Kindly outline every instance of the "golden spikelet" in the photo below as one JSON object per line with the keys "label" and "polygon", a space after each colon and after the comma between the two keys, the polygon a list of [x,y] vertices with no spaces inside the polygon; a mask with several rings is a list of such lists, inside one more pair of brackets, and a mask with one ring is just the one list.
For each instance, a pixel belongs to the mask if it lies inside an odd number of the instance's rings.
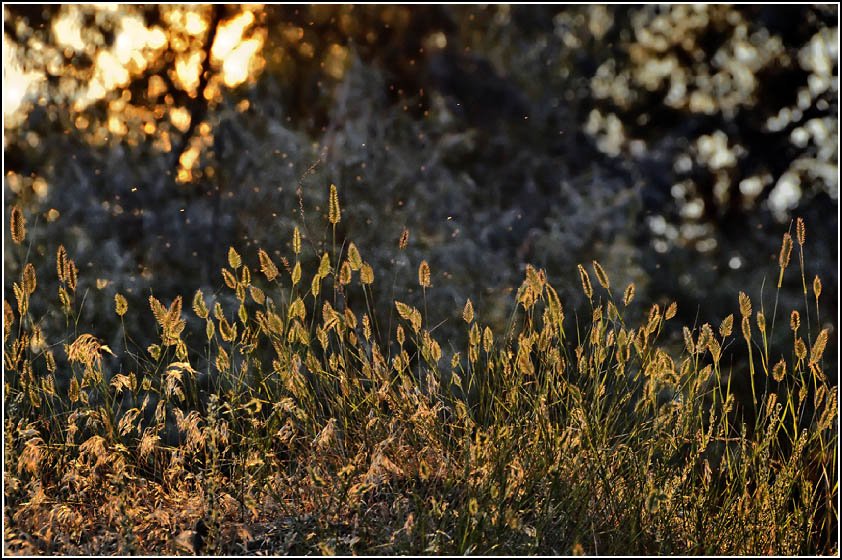
{"label": "golden spikelet", "polygon": [[[306,317],[306,308],[303,300],[299,297],[290,305],[288,313],[290,319],[298,318],[303,321]],[[279,322],[277,327],[279,332],[283,331],[282,323]],[[270,326],[272,318],[276,317],[274,313],[270,313]]]}
{"label": "golden spikelet", "polygon": [[783,234],[783,237],[781,249],[779,256],[779,264],[780,268],[784,269],[788,267],[792,247],[793,243],[791,235],[788,232]]}
{"label": "golden spikelet", "polygon": [[659,323],[661,318],[660,309],[658,304],[654,304],[650,310],[649,316],[646,329],[647,333],[652,333],[657,327]]}
{"label": "golden spikelet", "polygon": [[236,279],[232,273],[226,268],[222,268],[221,271],[224,281],[227,287],[231,289],[236,289],[238,283]]}
{"label": "golden spikelet", "polygon": [[352,275],[352,270],[349,262],[345,261],[342,265],[340,269],[339,280],[340,285],[346,285],[350,283]]}
{"label": "golden spikelet", "polygon": [[58,277],[61,282],[66,282],[65,272],[67,268],[67,255],[66,250],[63,245],[59,245],[57,252],[57,269]]}
{"label": "golden spikelet", "polygon": [[766,328],[765,316],[766,315],[761,312],[757,312],[756,317],[757,326],[761,332],[765,332]]}
{"label": "golden spikelet", "polygon": [[668,320],[674,317],[677,311],[677,304],[676,302],[672,302],[668,307],[666,311],[664,316],[665,320]]}
{"label": "golden spikelet", "polygon": [[326,251],[322,256],[320,262],[317,275],[323,278],[327,276],[330,271],[330,260],[329,256]]}
{"label": "golden spikelet", "polygon": [[12,240],[17,244],[23,243],[26,235],[25,223],[26,221],[20,209],[17,205],[14,205],[11,210],[10,221],[10,227]]}
{"label": "golden spikelet", "polygon": [[374,272],[372,267],[366,262],[362,266],[360,274],[360,279],[362,283],[368,285],[373,283],[374,279]]}
{"label": "golden spikelet", "polygon": [[730,335],[732,331],[733,323],[733,318],[735,317],[731,314],[725,318],[722,322],[719,330],[720,334],[723,339]]}
{"label": "golden spikelet", "polygon": [[421,312],[413,308],[412,314],[409,320],[410,320],[411,325],[416,334],[419,332],[422,322]]}
{"label": "golden spikelet", "polygon": [[486,353],[490,352],[492,348],[493,344],[493,334],[490,328],[486,326],[483,332],[483,348]]}
{"label": "golden spikelet", "polygon": [[10,304],[4,298],[4,340],[11,332],[12,325],[14,322],[14,312]]}
{"label": "golden spikelet", "polygon": [[797,238],[799,245],[803,245],[805,242],[805,225],[803,219],[799,217],[796,223]]}
{"label": "golden spikelet", "polygon": [[46,367],[50,373],[55,372],[56,368],[56,364],[54,355],[52,351],[48,350],[45,354]]}
{"label": "golden spikelet", "polygon": [[182,304],[182,298],[179,294],[173,301],[168,309],[166,313],[165,321],[166,325],[173,325],[179,320],[181,312]]}
{"label": "golden spikelet", "polygon": [[17,282],[13,282],[13,290],[16,298],[18,309],[19,314],[22,318],[27,312],[29,299],[25,291],[21,288]]}
{"label": "golden spikelet", "polygon": [[399,241],[399,249],[404,249],[407,247],[409,238],[409,230],[405,227],[404,227],[401,234]]}
{"label": "golden spikelet", "polygon": [[69,294],[67,292],[63,287],[59,287],[59,297],[62,307],[63,311],[67,314],[69,314],[71,305]]}
{"label": "golden spikelet", "polygon": [[341,214],[338,197],[337,187],[332,183],[330,187],[329,208],[329,222],[334,225],[335,225],[341,221]]}
{"label": "golden spikelet", "polygon": [[[236,337],[236,322],[232,325],[224,316],[219,319],[219,328],[220,334],[223,340],[227,342],[232,342]],[[222,347],[220,346],[220,351],[223,351]]]}
{"label": "golden spikelet", "polygon": [[579,263],[578,268],[584,293],[591,300],[593,296],[593,292],[589,277],[586,271],[583,266]]}
{"label": "golden spikelet", "polygon": [[466,323],[470,324],[473,320],[474,315],[474,311],[472,303],[470,299],[468,299],[464,307],[462,316]]}
{"label": "golden spikelet", "polygon": [[712,329],[708,323],[702,324],[697,342],[697,347],[700,352],[703,352],[706,347],[708,347],[710,339],[713,337],[713,333]]}
{"label": "golden spikelet", "polygon": [[623,303],[624,301],[624,306],[628,306],[634,298],[635,292],[635,285],[632,281],[628,286],[625,291],[624,296]]}
{"label": "golden spikelet", "polygon": [[153,296],[150,295],[148,300],[152,311],[155,317],[157,322],[162,326],[164,326],[166,322],[167,309]]}
{"label": "golden spikelet", "polygon": [[794,350],[796,355],[798,359],[802,361],[805,359],[807,351],[806,345],[803,340],[799,336],[794,344]]}
{"label": "golden spikelet", "polygon": [[125,297],[119,293],[115,293],[115,310],[117,315],[123,317],[127,311],[127,302]]}
{"label": "golden spikelet", "polygon": [[228,262],[230,267],[235,270],[241,266],[242,262],[241,257],[233,247],[229,247],[228,256]]}
{"label": "golden spikelet", "polygon": [[209,312],[207,308],[204,299],[202,290],[197,290],[193,297],[192,304],[192,308],[194,312],[199,318],[203,319],[207,319]]}
{"label": "golden spikelet", "polygon": [[746,341],[749,342],[751,338],[751,330],[749,316],[743,315],[741,324],[743,336]]}
{"label": "golden spikelet", "polygon": [[259,288],[255,286],[249,286],[249,292],[251,297],[253,301],[259,305],[264,305],[266,298],[264,292]]}
{"label": "golden spikelet", "polygon": [[683,334],[686,348],[689,354],[694,355],[696,350],[691,331],[685,326],[683,329]]}
{"label": "golden spikelet", "polygon": [[348,261],[353,271],[359,271],[362,266],[362,260],[359,252],[355,244],[351,242],[348,248]]}
{"label": "golden spikelet", "polygon": [[413,311],[412,307],[399,301],[394,301],[399,314],[404,320],[409,320],[412,315]]}
{"label": "golden spikelet", "polygon": [[299,254],[301,250],[301,238],[299,228],[296,226],[293,233],[293,251],[295,255]]}
{"label": "golden spikelet", "polygon": [[717,340],[712,336],[708,339],[708,347],[715,362],[719,362],[721,355],[721,346]]}
{"label": "golden spikelet", "polygon": [[782,359],[773,367],[772,374],[773,377],[776,382],[782,382],[786,373],[786,362]]}
{"label": "golden spikelet", "polygon": [[370,341],[372,333],[371,329],[370,320],[368,314],[364,314],[362,319],[363,329],[363,333],[366,340]]}
{"label": "golden spikelet", "polygon": [[431,287],[431,275],[430,268],[426,260],[422,260],[419,267],[418,274],[419,281],[419,285],[425,288]]}
{"label": "golden spikelet", "polygon": [[819,334],[813,346],[810,357],[809,364],[817,364],[821,358],[824,352],[828,338],[828,329],[823,329]]}
{"label": "golden spikelet", "polygon": [[750,316],[752,311],[751,302],[749,298],[742,290],[739,294],[739,303],[741,315],[744,317]]}
{"label": "golden spikelet", "polygon": [[76,290],[78,270],[75,263],[71,258],[66,261],[65,274],[65,278],[67,285],[72,292]]}
{"label": "golden spikelet", "polygon": [[344,310],[345,322],[349,329],[355,329],[357,325],[357,321],[356,317],[349,307]]}
{"label": "golden spikelet", "polygon": [[609,281],[607,275],[604,270],[599,263],[595,260],[593,260],[593,267],[598,280],[601,286],[607,290],[610,290],[610,286]]}
{"label": "golden spikelet", "polygon": [[25,292],[29,295],[34,293],[37,283],[36,279],[36,275],[34,267],[31,263],[27,263],[24,268],[22,275],[22,287]]}
{"label": "golden spikelet", "polygon": [[292,284],[293,286],[297,285],[300,280],[301,276],[301,264],[297,261],[291,273]]}
{"label": "golden spikelet", "polygon": [[311,282],[311,291],[314,298],[318,296],[320,292],[320,288],[321,276],[317,274],[313,278]]}
{"label": "golden spikelet", "polygon": [[475,346],[479,344],[481,339],[481,333],[477,324],[473,324],[469,332],[469,341],[470,345]]}
{"label": "golden spikelet", "polygon": [[813,291],[815,298],[817,303],[822,290],[822,284],[820,279],[818,275],[816,275],[813,282]]}
{"label": "golden spikelet", "polygon": [[790,325],[792,330],[796,333],[800,325],[800,315],[797,310],[793,310],[791,314],[791,320]]}

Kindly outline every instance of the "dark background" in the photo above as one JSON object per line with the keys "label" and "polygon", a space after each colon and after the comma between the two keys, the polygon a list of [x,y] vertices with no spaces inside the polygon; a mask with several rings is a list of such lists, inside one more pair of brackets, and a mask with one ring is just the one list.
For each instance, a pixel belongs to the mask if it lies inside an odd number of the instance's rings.
{"label": "dark background", "polygon": [[[354,241],[375,270],[378,313],[385,325],[394,299],[421,306],[416,269],[423,258],[431,265],[434,287],[426,293],[431,325],[446,351],[463,347],[462,307],[469,296],[482,323],[503,329],[528,262],[545,270],[564,301],[567,316],[589,319],[575,266],[597,259],[609,273],[615,297],[633,280],[638,292],[630,313],[644,316],[652,303],[678,302],[678,322],[692,326],[738,314],[737,293],[742,290],[771,318],[781,237],[802,216],[808,228],[805,249],[808,286],[817,273],[823,281],[819,321],[810,295],[813,338],[821,326],[832,328],[828,373],[836,378],[838,183],[838,6],[297,6],[268,6],[245,16],[240,6],[125,6],[119,7],[4,5],[4,89],[7,65],[39,76],[18,108],[4,109],[4,212],[20,204],[29,223],[26,247],[13,246],[5,227],[4,297],[13,304],[11,289],[27,257],[39,273],[33,309],[51,345],[86,331],[103,338],[116,352],[123,347],[119,318],[113,313],[115,291],[129,298],[126,326],[138,351],[157,339],[147,299],[151,292],[167,305],[179,293],[187,304],[200,287],[208,300],[235,303],[220,274],[229,246],[237,247],[257,278],[257,249],[292,260],[291,233],[305,209],[305,272],[315,268],[316,252],[332,243],[325,214],[330,183],[338,185],[342,210],[338,241]],[[237,39],[260,45],[242,83],[226,83],[226,67],[207,53],[231,22],[247,22]],[[59,309],[54,255],[61,243],[79,266],[79,323],[68,327]],[[805,312],[796,245],[780,296],[773,346],[790,353],[789,310]],[[126,34],[141,27],[156,37],[115,82],[104,78],[103,61],[120,60]],[[200,352],[205,330],[197,321],[188,340]],[[184,82],[178,65],[193,60],[195,80]],[[106,85],[83,105],[83,91],[99,81]],[[411,231],[407,250],[397,250],[402,228]]]}

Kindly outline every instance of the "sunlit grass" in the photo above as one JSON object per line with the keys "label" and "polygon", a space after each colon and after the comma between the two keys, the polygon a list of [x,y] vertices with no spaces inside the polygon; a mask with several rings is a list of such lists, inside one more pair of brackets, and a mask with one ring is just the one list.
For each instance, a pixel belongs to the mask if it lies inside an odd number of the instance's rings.
{"label": "sunlit grass", "polygon": [[[235,297],[233,307],[189,286],[171,302],[148,296],[149,309],[135,309],[118,293],[115,314],[153,313],[160,340],[146,349],[130,349],[131,333],[122,332],[124,348],[113,350],[92,333],[75,331],[63,350],[45,340],[43,318],[33,316],[31,302],[41,297],[60,309],[71,330],[85,301],[77,295],[78,269],[65,247],[56,247],[59,296],[39,291],[35,268],[26,262],[28,235],[23,214],[14,207],[10,227],[22,273],[4,304],[6,554],[340,553],[347,554],[831,554],[837,552],[837,396],[822,366],[829,331],[816,332],[820,290],[814,290],[815,308],[806,298],[803,221],[797,224],[806,307],[789,311],[792,348],[769,348],[773,328],[744,292],[734,296],[735,313],[718,325],[675,325],[676,304],[663,307],[634,300],[635,286],[611,286],[609,274],[595,261],[570,275],[589,299],[588,321],[573,322],[543,271],[528,267],[505,332],[493,332],[469,299],[463,306],[467,345],[436,339],[426,308],[426,291],[435,289],[426,260],[417,268],[421,296],[395,295],[395,318],[385,332],[371,303],[380,287],[357,245],[335,243],[341,217],[337,188],[331,185],[326,230],[332,251],[306,256],[312,232],[295,230],[292,260],[276,263],[264,249],[249,255],[229,247],[219,283]],[[743,343],[750,359],[743,369],[724,356]],[[732,392],[732,379],[751,375],[750,395]],[[685,346],[680,352],[662,343],[668,333],[681,333]],[[646,310],[639,325],[629,319],[632,306]],[[779,273],[789,265],[790,240]],[[317,270],[305,270],[304,262],[319,262]]]}

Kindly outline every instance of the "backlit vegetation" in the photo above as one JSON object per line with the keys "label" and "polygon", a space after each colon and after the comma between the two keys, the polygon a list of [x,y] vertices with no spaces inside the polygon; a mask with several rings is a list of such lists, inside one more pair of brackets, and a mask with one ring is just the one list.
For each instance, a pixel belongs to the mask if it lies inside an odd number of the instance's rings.
{"label": "backlit vegetation", "polygon": [[[565,554],[829,554],[837,552],[837,390],[822,367],[831,333],[820,329],[820,279],[807,283],[805,224],[798,220],[794,237],[784,234],[779,274],[801,274],[805,300],[802,309],[769,310],[743,292],[734,295],[734,313],[719,324],[676,325],[676,305],[649,305],[634,298],[635,286],[611,286],[610,273],[596,262],[581,264],[568,280],[581,285],[591,307],[576,319],[541,271],[529,266],[514,299],[507,329],[497,333],[483,322],[483,310],[467,299],[462,313],[468,344],[436,339],[436,318],[426,316],[426,292],[436,289],[428,262],[418,262],[419,294],[395,294],[394,309],[378,314],[372,307],[376,290],[394,290],[393,271],[375,271],[355,243],[337,243],[336,229],[342,227],[339,188],[326,189],[329,214],[321,232],[295,229],[291,255],[276,260],[264,249],[246,252],[231,246],[217,286],[235,296],[233,307],[185,284],[183,295],[164,302],[149,294],[148,308],[134,309],[120,293],[113,302],[116,316],[151,313],[160,339],[145,349],[133,347],[131,333],[123,331],[124,348],[115,352],[92,333],[76,329],[86,282],[64,246],[55,247],[58,294],[38,290],[37,276],[54,274],[27,264],[27,245],[35,235],[17,206],[11,210],[12,251],[23,271],[4,301],[5,553],[38,554],[314,553]],[[44,339],[46,316],[34,316],[31,304],[36,299],[58,309],[71,334],[66,341]],[[791,329],[791,347],[769,347],[773,329]],[[749,369],[735,369],[728,354],[744,347]],[[750,378],[751,395],[735,395],[731,386],[736,378]],[[313,237],[324,234],[328,251],[314,256]],[[648,310],[639,324],[627,320],[634,305]],[[669,332],[684,340],[683,349],[666,344]],[[797,251],[800,268],[788,270],[791,251]],[[401,251],[409,231],[394,246]]]}

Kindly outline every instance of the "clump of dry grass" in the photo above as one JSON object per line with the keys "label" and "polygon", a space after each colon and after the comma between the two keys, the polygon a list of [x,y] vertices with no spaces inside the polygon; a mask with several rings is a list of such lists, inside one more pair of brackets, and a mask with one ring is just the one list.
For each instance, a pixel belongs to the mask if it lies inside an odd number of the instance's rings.
{"label": "clump of dry grass", "polygon": [[[609,274],[594,260],[597,291],[581,264],[578,277],[590,303],[589,324],[566,321],[562,302],[542,271],[528,266],[507,331],[493,332],[469,299],[463,309],[468,346],[447,352],[409,295],[395,300],[398,322],[381,333],[372,307],[375,273],[354,242],[336,249],[336,228],[341,222],[337,187],[330,185],[328,223],[334,251],[313,256],[319,265],[311,274],[302,267],[302,240],[317,234],[295,229],[292,260],[279,268],[265,249],[251,256],[230,248],[221,283],[236,299],[231,309],[194,291],[189,322],[180,295],[167,304],[150,295],[148,304],[161,340],[141,353],[114,352],[91,333],[76,333],[56,356],[31,311],[28,299],[38,293],[34,267],[25,263],[15,290],[17,309],[4,300],[6,554],[356,553],[519,554],[833,554],[837,549],[837,401],[822,364],[830,332],[810,332],[810,315],[818,325],[820,281],[814,281],[815,312],[808,303],[804,259],[805,225],[796,222],[805,306],[791,311],[792,349],[768,348],[773,328],[742,291],[736,299],[750,371],[729,368],[725,356],[733,337],[733,314],[715,328],[672,325],[677,305],[651,306],[644,322],[633,324],[623,315],[634,302],[634,284],[625,289],[621,308],[611,295]],[[78,317],[76,268],[63,246],[58,248],[59,301],[68,320]],[[659,341],[670,330],[681,330],[685,347],[677,352]],[[428,262],[417,269],[424,297],[433,286]],[[732,378],[751,376],[751,396],[732,391]],[[23,215],[13,209],[12,238],[23,240]],[[785,235],[779,263],[782,276],[794,243]],[[114,311],[121,317],[135,310],[117,293]],[[766,379],[762,393],[754,383],[756,363]],[[205,326],[198,333],[186,328],[194,319]],[[802,315],[807,318],[808,330],[799,337]]]}

